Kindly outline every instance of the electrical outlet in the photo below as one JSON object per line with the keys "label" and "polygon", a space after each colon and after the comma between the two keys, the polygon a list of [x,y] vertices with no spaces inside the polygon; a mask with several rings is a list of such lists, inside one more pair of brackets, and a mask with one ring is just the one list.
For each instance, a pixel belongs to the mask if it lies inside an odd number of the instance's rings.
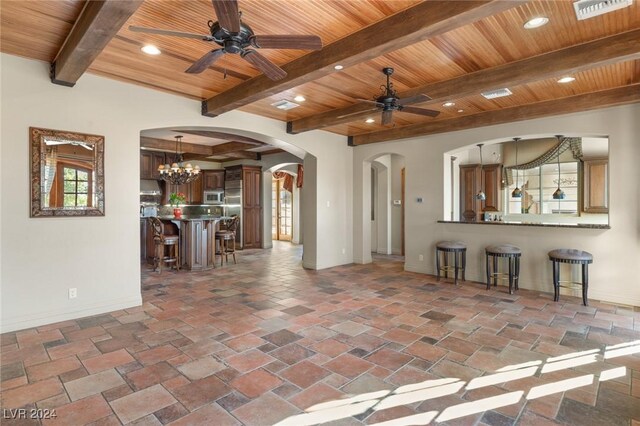
{"label": "electrical outlet", "polygon": [[330,201],[327,201],[327,207],[330,207],[331,205]]}
{"label": "electrical outlet", "polygon": [[346,254],[346,248],[342,248],[342,254]]}
{"label": "electrical outlet", "polygon": [[419,261],[424,261],[424,257],[421,253],[419,256]]}
{"label": "electrical outlet", "polygon": [[69,299],[73,299],[77,297],[77,288],[69,288],[68,293],[68,295]]}

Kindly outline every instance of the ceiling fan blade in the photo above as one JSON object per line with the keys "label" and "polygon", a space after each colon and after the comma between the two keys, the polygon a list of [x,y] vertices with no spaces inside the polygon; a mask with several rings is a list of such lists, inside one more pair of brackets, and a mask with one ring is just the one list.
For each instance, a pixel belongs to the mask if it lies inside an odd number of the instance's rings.
{"label": "ceiling fan blade", "polygon": [[241,54],[242,58],[249,62],[265,74],[265,75],[272,80],[278,80],[282,79],[287,76],[287,73],[281,68],[256,51],[254,50],[246,50]]}
{"label": "ceiling fan blade", "polygon": [[238,8],[237,0],[211,0],[220,26],[230,32],[235,33],[240,32],[240,18]]}
{"label": "ceiling fan blade", "polygon": [[419,115],[434,117],[438,116],[440,113],[439,111],[421,108],[408,106],[404,106],[400,111]]}
{"label": "ceiling fan blade", "polygon": [[322,47],[322,42],[319,36],[313,35],[255,35],[251,41],[254,46],[259,48],[274,49],[289,49],[312,50],[320,50]]}
{"label": "ceiling fan blade", "polygon": [[210,35],[204,35],[192,33],[182,32],[169,30],[150,28],[141,27],[133,26],[129,26],[129,30],[135,32],[147,33],[152,34],[165,35],[197,39],[199,40],[210,41],[214,38]]}
{"label": "ceiling fan blade", "polygon": [[[367,111],[359,111],[358,112],[341,115],[336,118],[339,119],[353,115],[360,114]],[[378,109],[378,107],[376,106],[372,106],[368,111],[374,111]]]}
{"label": "ceiling fan blade", "polygon": [[393,118],[392,120],[392,116],[393,110],[387,110],[382,112],[382,117],[381,124],[383,125],[387,125],[392,124]]}
{"label": "ceiling fan blade", "polygon": [[379,107],[383,107],[384,105],[385,104],[372,100],[368,99],[364,99],[356,98],[359,102],[363,102],[371,104],[374,104]]}
{"label": "ceiling fan blade", "polygon": [[397,100],[397,104],[400,105],[405,105],[415,103],[425,102],[432,99],[428,96],[423,94],[418,94],[420,95],[417,95]]}
{"label": "ceiling fan blade", "polygon": [[209,52],[204,55],[199,59],[192,64],[185,72],[193,74],[201,73],[211,66],[214,62],[220,58],[224,53],[224,49],[216,49]]}

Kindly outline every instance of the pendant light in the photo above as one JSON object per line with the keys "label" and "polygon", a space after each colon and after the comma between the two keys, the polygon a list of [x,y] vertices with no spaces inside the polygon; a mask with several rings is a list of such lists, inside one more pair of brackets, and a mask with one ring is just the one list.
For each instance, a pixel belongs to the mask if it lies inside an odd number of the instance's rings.
{"label": "pendant light", "polygon": [[484,192],[483,191],[483,165],[482,152],[482,148],[483,144],[476,144],[479,148],[480,152],[480,164],[481,180],[481,184],[479,192],[476,195],[476,199],[481,201],[486,200],[486,196]]}
{"label": "pendant light", "polygon": [[558,173],[558,186],[557,190],[553,193],[553,199],[558,200],[560,200],[565,199],[566,195],[565,195],[564,191],[561,190],[560,185],[560,178],[561,174],[560,167],[560,145],[562,137],[562,135],[556,135],[559,144],[558,147],[557,163]]}
{"label": "pendant light", "polygon": [[515,143],[515,149],[516,155],[515,153],[516,161],[516,188],[512,191],[511,196],[514,198],[522,198],[522,192],[520,188],[519,187],[519,172],[517,168],[518,166],[518,142],[521,138],[514,138],[513,139]]}

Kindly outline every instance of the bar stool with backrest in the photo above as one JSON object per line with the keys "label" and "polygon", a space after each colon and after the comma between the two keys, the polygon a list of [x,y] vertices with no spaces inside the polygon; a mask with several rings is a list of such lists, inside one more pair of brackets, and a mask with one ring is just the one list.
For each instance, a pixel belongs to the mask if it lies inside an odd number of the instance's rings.
{"label": "bar stool with backrest", "polygon": [[[461,271],[462,275],[462,280],[465,281],[466,261],[466,243],[455,241],[441,241],[436,244],[436,261],[437,279],[439,282],[441,271],[444,271],[446,279],[449,277],[449,271],[454,271],[454,284],[458,286],[458,272]],[[448,257],[449,253],[453,253],[454,261],[454,266],[450,266],[448,263]],[[441,267],[440,256],[441,252],[443,254],[444,266]]]}
{"label": "bar stool with backrest", "polygon": [[[521,250],[517,247],[513,245],[492,245],[485,248],[486,262],[486,281],[487,285],[486,290],[490,289],[491,278],[493,278],[493,285],[497,286],[498,279],[508,278],[509,282],[509,293],[513,295],[513,289],[518,290]],[[501,257],[507,259],[508,265],[508,274],[502,273],[498,271],[498,262]],[[489,262],[491,257],[494,262]]]}
{"label": "bar stool with backrest", "polygon": [[154,260],[154,269],[161,273],[163,264],[174,265],[176,271],[179,271],[180,265],[179,235],[165,235],[164,230],[164,224],[156,217],[149,217],[148,220],[152,229],[155,247]]}
{"label": "bar stool with backrest", "polygon": [[215,232],[216,246],[220,245],[216,250],[215,256],[220,255],[221,261],[221,265],[222,267],[225,259],[228,265],[228,256],[232,255],[235,264],[237,263],[235,254],[236,242],[235,244],[236,237],[236,233],[240,220],[239,216],[234,216],[226,223],[226,229]]}
{"label": "bar stool with backrest", "polygon": [[[593,262],[593,255],[589,252],[573,249],[555,249],[548,253],[549,258],[552,262],[554,293],[554,302],[559,301],[559,291],[560,287],[571,288],[576,288],[576,286],[582,286],[582,291],[583,305],[588,307],[588,300],[587,296],[588,288],[588,265]],[[564,281],[560,281],[560,263],[580,264],[582,271],[582,282]]]}

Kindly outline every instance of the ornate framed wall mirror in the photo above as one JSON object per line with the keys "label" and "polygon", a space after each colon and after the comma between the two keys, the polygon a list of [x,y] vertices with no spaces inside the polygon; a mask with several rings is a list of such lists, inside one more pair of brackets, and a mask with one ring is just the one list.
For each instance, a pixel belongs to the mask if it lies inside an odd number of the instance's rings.
{"label": "ornate framed wall mirror", "polygon": [[30,217],[104,216],[105,211],[104,198],[104,136],[30,127],[29,132],[30,142],[31,176],[31,194]]}

